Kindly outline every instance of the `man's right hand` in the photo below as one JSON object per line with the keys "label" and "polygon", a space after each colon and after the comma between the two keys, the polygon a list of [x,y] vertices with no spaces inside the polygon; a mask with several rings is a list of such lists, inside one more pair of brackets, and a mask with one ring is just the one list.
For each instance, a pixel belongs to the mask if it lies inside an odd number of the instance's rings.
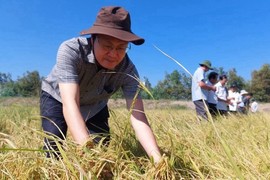
{"label": "man's right hand", "polygon": [[210,90],[215,91],[216,91],[216,87],[214,86],[210,86]]}

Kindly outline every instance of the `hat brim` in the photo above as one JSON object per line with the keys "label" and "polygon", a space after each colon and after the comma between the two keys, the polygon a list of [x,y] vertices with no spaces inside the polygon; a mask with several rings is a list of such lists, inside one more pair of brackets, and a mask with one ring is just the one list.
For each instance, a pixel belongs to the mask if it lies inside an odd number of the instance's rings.
{"label": "hat brim", "polygon": [[240,93],[240,95],[245,95],[249,94],[249,93],[245,91],[245,92]]}
{"label": "hat brim", "polygon": [[205,64],[198,64],[201,66],[205,66],[211,70],[213,70],[213,68],[208,66]]}
{"label": "hat brim", "polygon": [[96,26],[95,25],[90,28],[91,29],[84,30],[79,33],[82,35],[97,34],[101,34],[111,36],[124,41],[131,42],[136,45],[142,45],[145,41],[144,39],[132,33],[123,30],[108,28],[110,27]]}

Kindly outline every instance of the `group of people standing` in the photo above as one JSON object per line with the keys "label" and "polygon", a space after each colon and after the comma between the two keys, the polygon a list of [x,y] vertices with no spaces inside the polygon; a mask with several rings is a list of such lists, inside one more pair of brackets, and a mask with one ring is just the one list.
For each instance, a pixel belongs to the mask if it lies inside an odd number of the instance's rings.
{"label": "group of people standing", "polygon": [[241,90],[239,94],[237,84],[232,84],[228,90],[227,86],[228,78],[225,74],[219,75],[217,72],[213,71],[209,73],[206,79],[206,72],[213,69],[209,60],[206,60],[199,64],[200,65],[195,72],[192,79],[192,100],[195,106],[196,112],[199,118],[207,120],[208,119],[207,110],[209,109],[210,114],[213,116],[221,115],[224,116],[228,115],[228,113],[234,113],[232,114],[241,113],[246,114],[249,110],[250,105],[250,101],[253,95],[252,93],[249,93],[245,90]]}

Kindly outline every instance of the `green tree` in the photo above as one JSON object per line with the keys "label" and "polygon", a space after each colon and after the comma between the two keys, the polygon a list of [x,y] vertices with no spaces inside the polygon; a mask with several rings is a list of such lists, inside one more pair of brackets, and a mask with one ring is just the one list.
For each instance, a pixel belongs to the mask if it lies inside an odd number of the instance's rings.
{"label": "green tree", "polygon": [[[153,89],[149,80],[147,77],[144,77],[144,85],[148,90],[151,94],[153,90]],[[141,94],[142,98],[145,99],[151,99],[152,98],[150,94],[143,90],[142,89]]]}
{"label": "green tree", "polygon": [[26,97],[33,96],[39,96],[41,87],[41,78],[38,71],[35,71],[31,72],[27,71],[26,74],[22,75],[24,76],[20,78],[19,77],[16,83],[16,88],[19,95],[22,96]]}
{"label": "green tree", "polygon": [[12,77],[10,73],[0,73],[0,96],[5,96],[3,97],[11,96],[15,96],[17,95],[17,91],[16,90],[14,80],[13,82]]}
{"label": "green tree", "polygon": [[17,96],[18,94],[16,87],[16,83],[12,81],[13,82],[8,82],[3,85],[1,85],[0,92],[0,96],[5,97],[10,97]]}
{"label": "green tree", "polygon": [[0,71],[0,84],[6,84],[4,83],[12,82],[12,77],[10,73],[1,73]]}
{"label": "green tree", "polygon": [[251,90],[254,94],[254,98],[259,101],[264,102],[269,102],[270,100],[270,64],[264,64],[261,68],[260,70],[256,71],[256,70],[252,72],[251,89]]}
{"label": "green tree", "polygon": [[[214,71],[218,73],[219,75],[223,75],[223,74],[227,75],[227,73],[224,69],[223,67],[217,67],[219,68],[214,68]],[[207,74],[211,72],[209,70]]]}
{"label": "green tree", "polygon": [[171,74],[167,74],[166,73],[165,78],[163,81],[159,81],[157,85],[154,89],[153,92],[155,98],[158,99],[171,99],[175,100],[184,99],[190,99],[191,95],[191,89],[190,91],[191,85],[191,78],[188,77],[184,74],[185,73],[181,74],[176,70],[174,70]]}
{"label": "green tree", "polygon": [[246,83],[244,79],[245,78],[241,78],[243,77],[237,75],[237,72],[235,68],[234,68],[230,70],[229,69],[228,76],[228,86],[229,88],[232,84],[236,84],[239,90],[244,89],[246,89]]}

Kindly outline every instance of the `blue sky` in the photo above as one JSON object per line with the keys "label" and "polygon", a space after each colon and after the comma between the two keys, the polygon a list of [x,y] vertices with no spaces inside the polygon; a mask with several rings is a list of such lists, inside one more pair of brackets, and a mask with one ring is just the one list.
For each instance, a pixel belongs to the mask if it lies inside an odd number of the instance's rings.
{"label": "blue sky", "polygon": [[147,40],[142,46],[132,46],[129,55],[138,68],[141,78],[147,77],[153,86],[160,80],[164,79],[166,73],[170,73],[174,70],[184,71],[177,64],[166,57],[154,48],[153,43],[168,54],[176,59],[192,73],[197,69],[199,63],[205,59],[211,60],[214,67],[223,67],[225,71],[235,68],[238,74],[247,80],[251,80],[251,71],[260,69],[264,63],[270,63],[270,1],[264,0],[182,0],[160,1],[130,0],[81,0],[77,1],[65,0],[29,0],[25,1],[19,0],[9,0],[0,2],[0,73],[11,73],[14,80],[27,71],[39,71],[41,76],[46,76],[50,71],[56,60],[56,52],[61,42],[70,38],[78,36],[81,30],[89,28],[95,20],[97,13],[102,6],[113,5],[119,5],[125,7],[131,14],[133,32]]}

